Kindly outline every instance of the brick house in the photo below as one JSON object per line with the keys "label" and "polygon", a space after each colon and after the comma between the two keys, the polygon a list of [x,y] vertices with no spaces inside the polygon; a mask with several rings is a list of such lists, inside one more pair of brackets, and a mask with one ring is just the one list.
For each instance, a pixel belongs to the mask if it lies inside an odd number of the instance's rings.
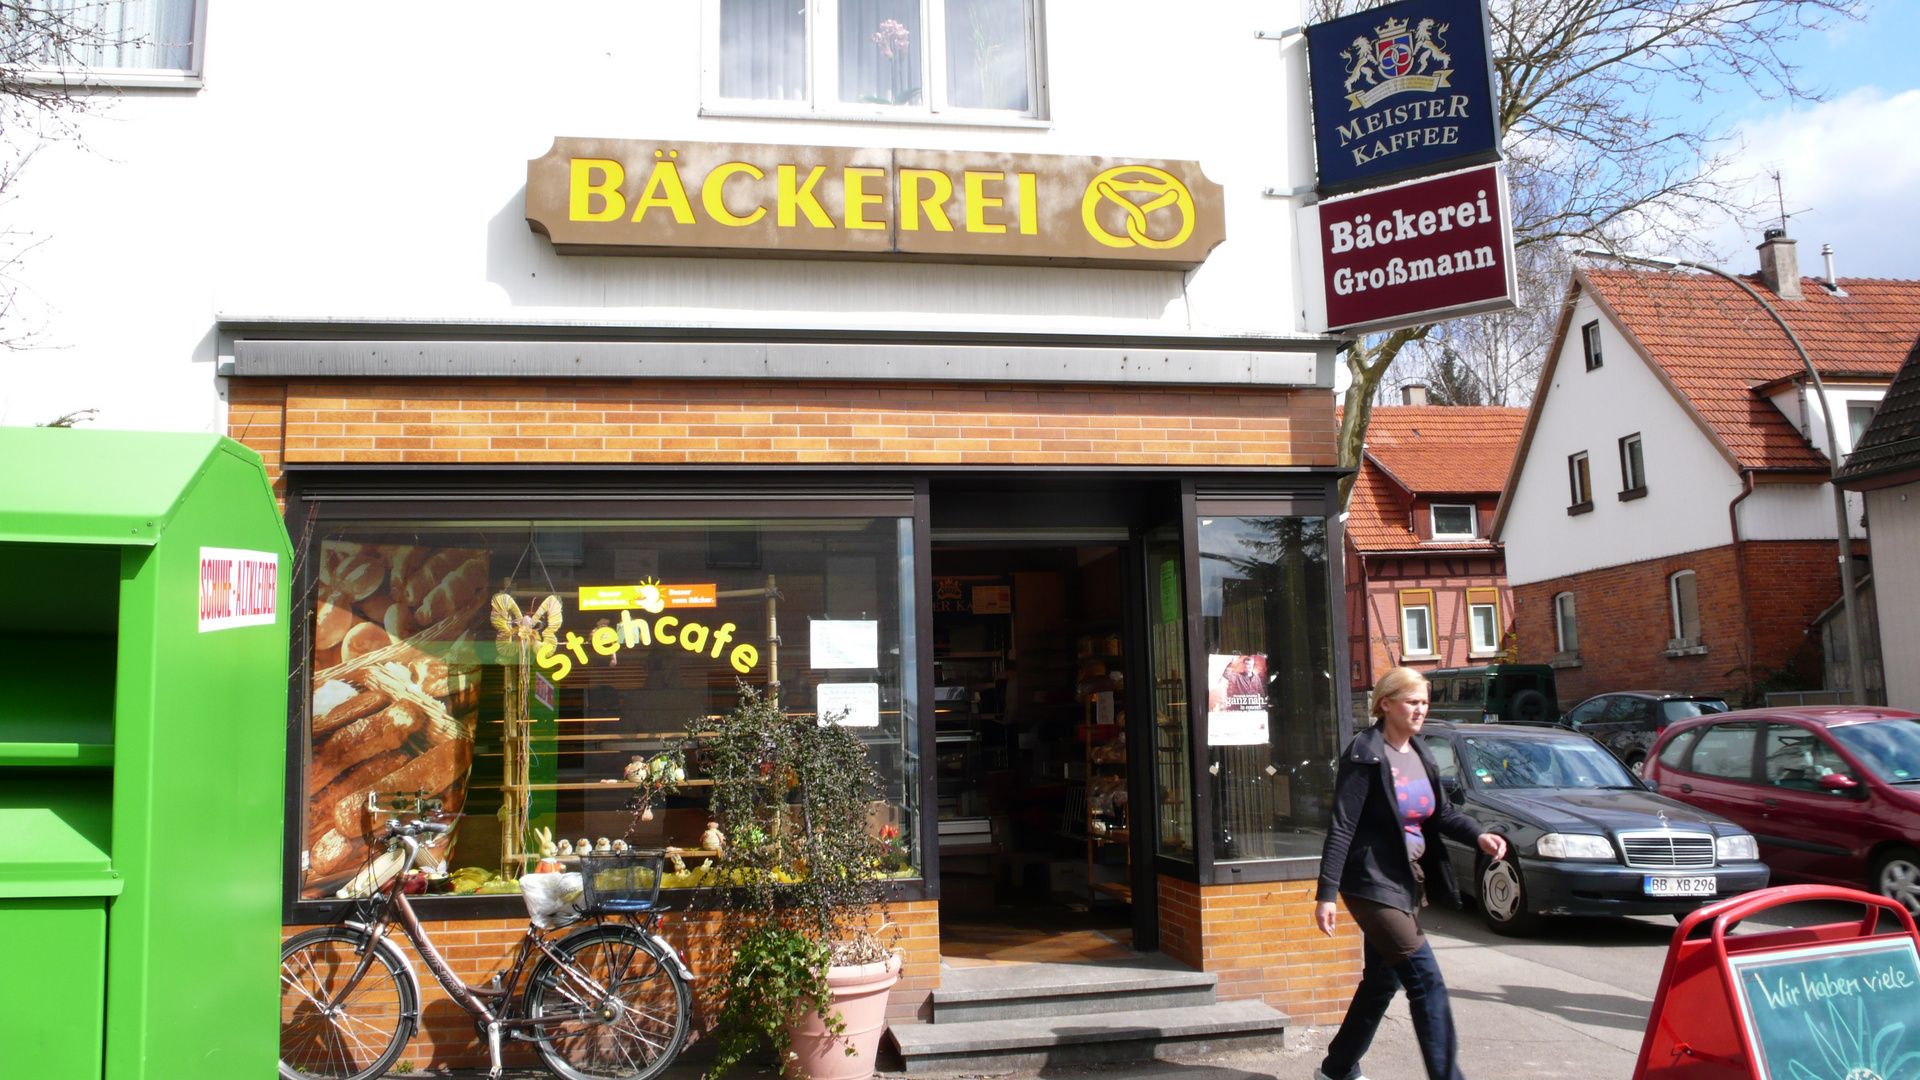
{"label": "brick house", "polygon": [[[1737,286],[1711,275],[1592,269],[1576,272],[1494,524],[1494,538],[1504,544],[1515,602],[1519,660],[1555,664],[1564,706],[1605,690],[1652,689],[1718,693],[1745,702],[1767,689],[1817,688],[1823,665],[1814,621],[1840,596],[1823,408],[1833,408],[1842,455],[1858,437],[1920,326],[1920,281],[1801,278],[1792,240],[1771,231],[1760,249],[1762,272],[1749,278],[1792,325],[1822,374],[1828,402],[1811,390],[1798,355],[1773,321]],[[1857,496],[1847,511],[1851,536],[1865,539]],[[1865,572],[1865,544],[1856,544],[1857,575]]]}
{"label": "brick house", "polygon": [[[1304,53],[1259,39],[1272,5],[1236,0],[1132,34],[1149,4],[922,1],[882,5],[907,35],[876,53],[875,4],[584,3],[494,21],[384,8],[372,35],[358,10],[156,0],[174,26],[205,31],[165,70],[89,72],[89,80],[142,87],[83,123],[87,142],[47,147],[11,189],[50,236],[23,290],[44,303],[59,363],[24,365],[0,392],[10,423],[98,407],[101,426],[226,432],[268,463],[298,555],[282,900],[286,933],[332,919],[376,835],[365,797],[429,754],[407,784],[461,810],[457,832],[434,856],[510,891],[535,830],[698,849],[705,831],[704,791],[690,784],[641,827],[623,809],[622,765],[736,701],[737,678],[775,689],[796,714],[850,693],[888,785],[874,818],[898,824],[911,851],[892,912],[906,960],[889,1015],[900,1026],[928,1017],[947,954],[1011,927],[1010,908],[1077,918],[1070,941],[1098,950],[1096,931],[1203,972],[1221,1003],[1298,1024],[1336,1020],[1362,963],[1358,932],[1312,929],[1313,885],[1338,749],[1352,732],[1346,699],[1325,674],[1348,666],[1332,379],[1339,342],[1305,325],[1293,201],[1261,194],[1314,181]],[[422,651],[408,698],[441,722],[415,737],[348,745],[326,721],[387,648]],[[423,895],[417,909],[463,978],[485,980],[527,924],[517,896]],[[1260,741],[1210,740],[1208,709],[1187,709],[1214,662],[1259,656],[1271,693]],[[522,680],[500,661],[487,605],[502,594],[527,613],[553,599],[573,640]],[[480,1063],[473,1027],[429,979],[412,1062],[442,1068]],[[645,615],[651,637],[611,628],[644,609],[585,609],[584,597],[638,592],[681,584],[692,609]],[[705,974],[717,957],[704,923],[677,913],[668,924]],[[538,755],[505,719],[520,710],[567,733]],[[164,215],[127,192],[165,193]]]}
{"label": "brick house", "polygon": [[1371,416],[1361,466],[1350,497],[1346,537],[1350,682],[1358,701],[1385,669],[1402,663],[1423,670],[1494,661],[1502,651],[1513,623],[1502,547],[1488,536],[1527,413],[1523,408],[1401,405],[1376,408]]}

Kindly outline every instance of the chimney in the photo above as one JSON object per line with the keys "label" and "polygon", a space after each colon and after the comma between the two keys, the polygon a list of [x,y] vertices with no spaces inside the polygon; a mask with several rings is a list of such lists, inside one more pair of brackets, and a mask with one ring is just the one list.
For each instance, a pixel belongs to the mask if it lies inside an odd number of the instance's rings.
{"label": "chimney", "polygon": [[1761,244],[1757,248],[1760,258],[1760,275],[1764,284],[1781,299],[1796,300],[1803,299],[1794,241],[1786,236],[1784,228],[1767,228]]}
{"label": "chimney", "polygon": [[1401,386],[1402,405],[1429,405],[1427,387],[1417,383],[1412,383]]}
{"label": "chimney", "polygon": [[1834,265],[1833,248],[1830,243],[1823,243],[1821,252],[1824,262],[1827,286],[1831,289],[1837,287],[1837,279]]}

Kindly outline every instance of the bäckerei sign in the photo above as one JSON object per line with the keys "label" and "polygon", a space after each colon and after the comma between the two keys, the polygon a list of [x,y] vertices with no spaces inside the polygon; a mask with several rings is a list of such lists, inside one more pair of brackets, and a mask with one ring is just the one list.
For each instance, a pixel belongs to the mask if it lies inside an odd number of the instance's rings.
{"label": "b\u00e4ckerei sign", "polygon": [[526,218],[562,254],[600,254],[882,259],[1186,269],[1199,265],[1224,237],[1223,190],[1190,161],[907,150],[558,138],[547,155],[529,162]]}
{"label": "b\u00e4ckerei sign", "polygon": [[1483,0],[1406,0],[1307,28],[1320,193],[1324,196],[1499,159],[1499,137]]}
{"label": "b\u00e4ckerei sign", "polygon": [[1390,329],[1515,307],[1516,283],[1506,181],[1502,166],[1485,166],[1330,200],[1300,210],[1301,249],[1310,329],[1356,333]]}

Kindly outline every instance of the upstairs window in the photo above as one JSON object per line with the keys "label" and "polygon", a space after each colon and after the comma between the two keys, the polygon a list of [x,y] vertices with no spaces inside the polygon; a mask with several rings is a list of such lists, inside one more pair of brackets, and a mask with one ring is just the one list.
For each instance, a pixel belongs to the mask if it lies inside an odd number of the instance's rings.
{"label": "upstairs window", "polygon": [[1646,484],[1642,438],[1639,432],[1619,439],[1619,451],[1621,475],[1621,488],[1620,497],[1624,500],[1645,494]]}
{"label": "upstairs window", "polygon": [[1431,507],[1432,536],[1437,540],[1471,540],[1477,538],[1475,506],[1468,504],[1458,505],[1436,504]]}
{"label": "upstairs window", "polygon": [[8,8],[9,34],[46,42],[38,59],[39,78],[77,80],[106,85],[175,85],[199,78],[203,10],[197,0],[30,0]]}
{"label": "upstairs window", "polygon": [[1402,650],[1404,658],[1430,658],[1435,655],[1433,607],[1433,594],[1431,590],[1404,590],[1400,593],[1402,626]]}
{"label": "upstairs window", "polygon": [[1569,514],[1582,513],[1592,509],[1592,490],[1588,454],[1583,451],[1568,456],[1570,488]]}
{"label": "upstairs window", "polygon": [[1603,362],[1599,321],[1595,320],[1584,325],[1581,330],[1582,341],[1586,370],[1591,371],[1601,367]]}
{"label": "upstairs window", "polygon": [[1468,589],[1467,594],[1469,614],[1470,650],[1474,657],[1490,656],[1498,650],[1500,640],[1498,594],[1497,589]]}
{"label": "upstairs window", "polygon": [[948,115],[958,118],[1039,117],[1038,0],[710,0],[704,99],[719,111],[740,109],[790,115],[897,117]]}
{"label": "upstairs window", "polygon": [[1876,410],[1877,402],[1861,402],[1857,401],[1848,403],[1849,439],[1849,452],[1858,446]]}

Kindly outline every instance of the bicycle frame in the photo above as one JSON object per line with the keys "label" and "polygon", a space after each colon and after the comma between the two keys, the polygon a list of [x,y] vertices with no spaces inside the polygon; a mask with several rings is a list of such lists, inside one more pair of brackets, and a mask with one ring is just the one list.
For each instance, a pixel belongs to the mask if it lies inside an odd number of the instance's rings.
{"label": "bicycle frame", "polygon": [[[404,891],[404,883],[417,858],[420,844],[412,835],[395,838],[406,847],[406,859],[384,892],[385,900],[370,923],[348,923],[367,932],[369,943],[338,996],[348,998],[368,971],[373,959],[372,943],[385,938],[387,926],[396,923],[442,987],[457,1004],[474,1017],[476,1028],[485,1036],[494,1077],[502,1074],[501,1039],[506,1035],[534,1042],[538,1037],[514,1033],[539,1029],[562,1021],[513,1016],[513,995],[536,951],[566,971],[590,993],[605,993],[607,989],[561,956],[547,940],[552,931],[529,925],[509,968],[494,975],[496,985],[490,988],[469,987],[450,967],[419,920]],[[651,930],[654,917],[651,913],[635,928],[670,960],[686,978],[692,978],[684,963]],[[504,1004],[498,1014],[483,998],[496,998]],[[409,964],[406,973],[414,981],[417,1000],[419,987],[417,977]],[[596,915],[595,923],[606,921]]]}

